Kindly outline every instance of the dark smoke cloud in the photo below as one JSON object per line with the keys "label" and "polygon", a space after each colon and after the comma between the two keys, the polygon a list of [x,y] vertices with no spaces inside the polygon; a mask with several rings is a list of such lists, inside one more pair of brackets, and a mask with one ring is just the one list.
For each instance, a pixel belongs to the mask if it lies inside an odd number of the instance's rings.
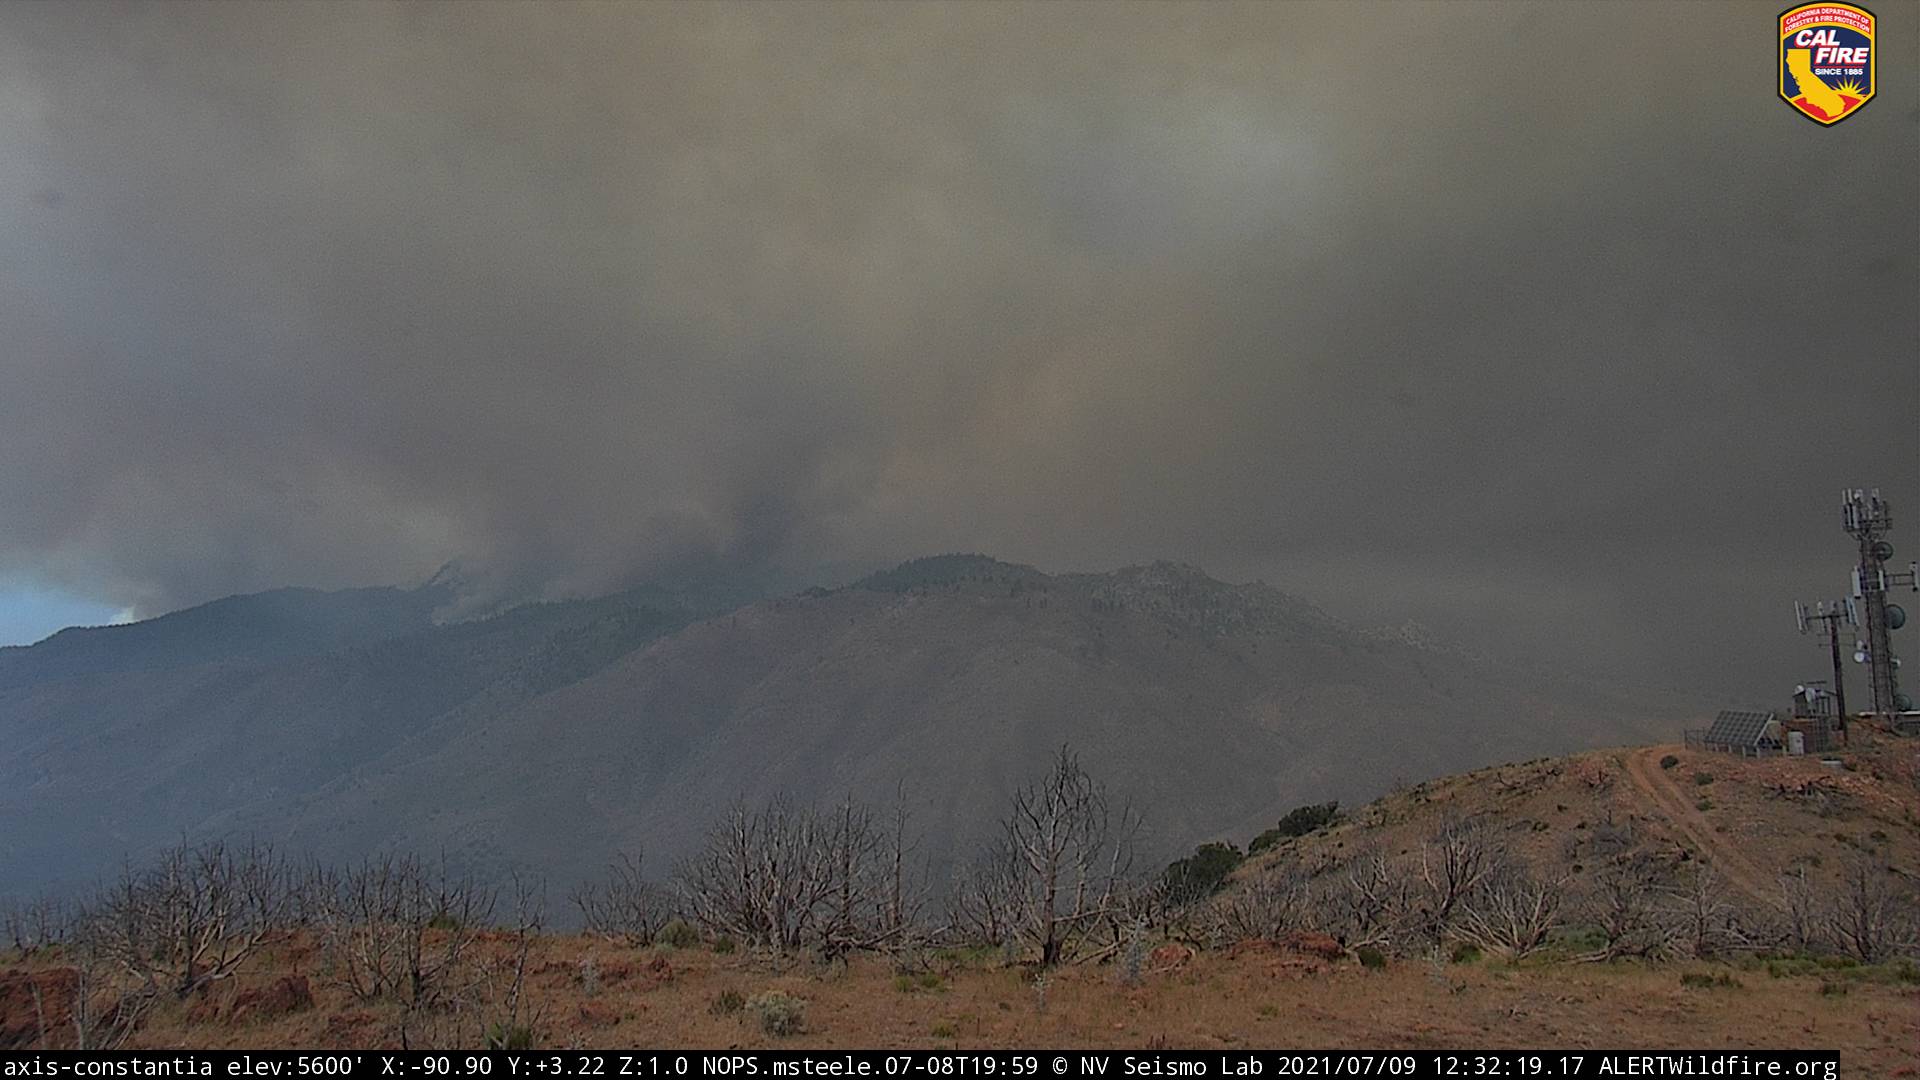
{"label": "dark smoke cloud", "polygon": [[1833,504],[1843,484],[1883,484],[1920,551],[1920,184],[1914,5],[1885,8],[1878,100],[1832,130],[1800,120],[1773,96],[1770,5],[461,5],[5,5],[0,28],[0,573],[152,612],[238,590],[416,579],[457,557],[503,597],[595,592],[681,566],[803,566],[969,548],[1068,569],[1165,556],[1272,581],[1366,618],[1422,617],[1456,633],[1733,689],[1819,659],[1792,636],[1785,602],[1835,593],[1848,553]]}

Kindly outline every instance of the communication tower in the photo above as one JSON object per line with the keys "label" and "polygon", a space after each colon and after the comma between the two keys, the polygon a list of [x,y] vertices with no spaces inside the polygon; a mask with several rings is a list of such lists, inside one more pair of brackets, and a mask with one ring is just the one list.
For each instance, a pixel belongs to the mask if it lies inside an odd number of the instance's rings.
{"label": "communication tower", "polygon": [[1835,700],[1835,716],[1838,728],[1844,738],[1847,724],[1847,712],[1839,625],[1843,622],[1849,626],[1859,626],[1857,605],[1851,598],[1843,601],[1818,602],[1811,611],[1802,603],[1795,601],[1795,614],[1800,633],[1807,634],[1815,623],[1823,623],[1829,646],[1833,675],[1831,692]]}
{"label": "communication tower", "polygon": [[1906,571],[1888,571],[1887,566],[1894,554],[1893,544],[1886,538],[1892,527],[1890,509],[1878,490],[1849,489],[1843,493],[1843,524],[1858,543],[1858,560],[1852,575],[1852,593],[1861,614],[1865,639],[1857,643],[1854,660],[1867,665],[1872,711],[1885,717],[1912,709],[1912,699],[1899,690],[1897,674],[1899,660],[1891,650],[1891,633],[1906,623],[1906,610],[1886,599],[1891,586],[1906,585],[1920,592],[1920,563],[1911,563]]}

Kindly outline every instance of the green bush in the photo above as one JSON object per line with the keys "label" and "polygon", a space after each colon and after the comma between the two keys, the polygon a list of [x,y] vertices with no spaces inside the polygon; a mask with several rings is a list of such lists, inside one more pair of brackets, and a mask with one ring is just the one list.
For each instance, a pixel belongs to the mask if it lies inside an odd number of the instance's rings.
{"label": "green bush", "polygon": [[1451,955],[1451,962],[1458,964],[1477,962],[1481,957],[1481,951],[1474,945],[1464,942],[1455,945]]}
{"label": "green bush", "polygon": [[1696,801],[1696,809],[1702,812],[1708,811],[1712,809],[1713,805],[1712,801],[1708,798],[1702,797]]}
{"label": "green bush", "polygon": [[668,921],[655,937],[655,943],[674,948],[690,948],[698,944],[700,940],[699,932],[684,920],[677,917]]}
{"label": "green bush", "polygon": [[1686,973],[1681,975],[1680,982],[1683,987],[1703,989],[1725,988],[1738,989],[1742,984],[1727,973],[1716,975],[1705,973]]}
{"label": "green bush", "polygon": [[736,942],[730,936],[722,935],[712,943],[712,951],[716,954],[731,954],[736,951]]}
{"label": "green bush", "polygon": [[955,1028],[951,1023],[941,1022],[933,1025],[930,1031],[931,1037],[944,1039],[953,1038],[958,1034]]}
{"label": "green bush", "polygon": [[1363,967],[1369,970],[1380,970],[1385,968],[1387,964],[1387,958],[1381,950],[1371,946],[1361,946],[1356,950],[1355,955]]}
{"label": "green bush", "polygon": [[1850,993],[1850,987],[1845,981],[1823,981],[1819,992],[1824,996],[1844,996]]}
{"label": "green bush", "polygon": [[486,1037],[487,1049],[491,1051],[524,1052],[533,1049],[534,1037],[531,1026],[519,1025],[509,1025],[496,1023],[489,1026]]}
{"label": "green bush", "polygon": [[783,1037],[804,1031],[804,1003],[798,998],[779,991],[768,991],[747,1000],[744,1004],[744,1009],[756,1018],[765,1032],[776,1037]]}
{"label": "green bush", "polygon": [[1318,829],[1334,823],[1338,818],[1338,801],[1321,804],[1310,804],[1297,807],[1286,814],[1275,827],[1260,834],[1249,845],[1249,854],[1258,853],[1276,844],[1283,839],[1304,836]]}
{"label": "green bush", "polygon": [[1713,783],[1715,778],[1711,773],[1703,772],[1699,772],[1694,775],[1694,781],[1697,786],[1704,786]]}
{"label": "green bush", "polygon": [[1664,770],[1669,770],[1675,767],[1679,764],[1679,758],[1671,754],[1667,754],[1660,759],[1659,766]]}
{"label": "green bush", "polygon": [[728,1016],[737,1014],[742,1010],[745,1004],[745,999],[737,990],[729,988],[721,991],[710,1001],[709,1008],[710,1013],[717,1016]]}
{"label": "green bush", "polygon": [[1768,959],[1765,966],[1770,977],[1781,978],[1814,974],[1821,968],[1816,958],[1802,956],[1788,956]]}
{"label": "green bush", "polygon": [[1175,904],[1196,901],[1210,896],[1223,887],[1228,876],[1245,858],[1235,845],[1214,842],[1200,845],[1193,855],[1176,861],[1167,867],[1162,876],[1163,888],[1168,899]]}

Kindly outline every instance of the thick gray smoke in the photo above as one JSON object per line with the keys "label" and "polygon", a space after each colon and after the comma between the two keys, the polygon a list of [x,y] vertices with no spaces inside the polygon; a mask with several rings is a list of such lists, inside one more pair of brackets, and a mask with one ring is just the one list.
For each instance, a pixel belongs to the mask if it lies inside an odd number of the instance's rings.
{"label": "thick gray smoke", "polygon": [[967,548],[1066,569],[1163,556],[1272,581],[1367,619],[1415,615],[1477,640],[1532,643],[1726,688],[1819,655],[1793,638],[1786,602],[1838,590],[1847,559],[1834,501],[1843,484],[1883,484],[1920,551],[1920,209],[1916,6],[1887,5],[1876,101],[1839,127],[1819,129],[1775,99],[1768,41],[1777,5],[1214,5],[4,5],[0,12],[0,572],[153,612],[239,590],[411,580],[456,557],[507,596],[595,592],[683,566],[798,567]]}

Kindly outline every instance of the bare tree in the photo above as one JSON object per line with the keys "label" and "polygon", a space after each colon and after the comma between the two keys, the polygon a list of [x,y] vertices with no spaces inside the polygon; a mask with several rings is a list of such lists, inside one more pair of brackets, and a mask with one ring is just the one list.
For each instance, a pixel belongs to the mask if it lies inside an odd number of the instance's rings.
{"label": "bare tree", "polygon": [[918,902],[909,896],[906,873],[907,818],[902,804],[888,823],[880,824],[871,810],[848,799],[820,817],[815,834],[824,878],[823,901],[814,924],[815,945],[825,955],[839,959],[854,951],[888,949],[900,946],[913,928],[910,918],[917,913]]}
{"label": "bare tree", "polygon": [[1461,939],[1485,951],[1513,958],[1525,957],[1542,946],[1560,924],[1559,913],[1564,898],[1566,878],[1540,878],[1520,867],[1509,866],[1491,874],[1460,903],[1454,933]]}
{"label": "bare tree", "polygon": [[542,887],[517,878],[513,881],[514,919],[501,950],[484,955],[478,961],[469,996],[471,1011],[477,1020],[478,1036],[490,1051],[515,1051],[531,1049],[539,1035],[548,1002],[530,990],[529,979],[531,954],[544,925],[540,912],[544,906]]}
{"label": "bare tree", "polygon": [[607,877],[602,882],[583,885],[572,893],[571,899],[580,912],[587,930],[631,946],[648,946],[673,915],[673,898],[669,890],[644,879],[642,855],[622,853],[610,864]]}
{"label": "bare tree", "polygon": [[65,902],[50,896],[43,896],[30,900],[9,900],[0,914],[0,923],[4,924],[6,938],[19,956],[25,958],[41,949],[64,941],[74,915]]}
{"label": "bare tree", "polygon": [[[163,991],[151,981],[128,982],[129,975],[123,963],[103,953],[95,939],[84,935],[77,937],[68,956],[74,975],[67,1004],[67,1021],[76,1050],[112,1050],[121,1047],[151,1012]],[[34,990],[35,1008],[40,1017],[40,1036],[43,1046],[51,1048],[46,1017],[48,1010],[36,983]]]}
{"label": "bare tree", "polygon": [[1818,896],[1808,880],[1804,866],[1780,877],[1780,898],[1777,905],[1780,921],[1781,938],[1786,946],[1796,952],[1808,952],[1817,947],[1821,923],[1820,904]]}
{"label": "bare tree", "polygon": [[1408,875],[1398,872],[1381,849],[1372,846],[1329,874],[1316,891],[1316,906],[1328,930],[1351,949],[1366,946],[1381,948],[1391,946],[1404,928],[1413,905]]}
{"label": "bare tree", "polygon": [[342,985],[362,1000],[394,996],[411,1005],[439,993],[493,913],[497,893],[468,876],[451,875],[444,864],[431,871],[413,856],[387,855],[372,857],[340,874],[324,921],[323,942]]}
{"label": "bare tree", "polygon": [[1749,929],[1741,923],[1738,912],[1728,898],[1724,883],[1708,863],[1696,862],[1677,884],[1664,890],[1667,901],[1666,914],[1674,943],[1700,958],[1718,955],[1733,947],[1746,944],[1750,936]]}
{"label": "bare tree", "polygon": [[1876,963],[1915,948],[1914,928],[1909,915],[1912,901],[1898,896],[1890,881],[1890,876],[1871,857],[1860,855],[1848,861],[1839,893],[1834,904],[1832,924],[1839,943],[1846,952],[1866,963]]}
{"label": "bare tree", "polygon": [[1006,844],[1021,871],[1015,896],[1019,932],[1037,949],[1043,968],[1069,958],[1099,920],[1109,915],[1132,867],[1133,843],[1140,823],[1129,807],[1113,812],[1103,788],[1083,771],[1071,751],[1063,746],[1047,775],[1016,792],[1004,827]]}
{"label": "bare tree", "polygon": [[1239,887],[1215,897],[1205,904],[1195,920],[1202,941],[1217,945],[1245,941],[1277,938],[1289,931],[1313,926],[1314,900],[1305,875],[1295,866],[1286,865],[1266,869],[1243,880]]}
{"label": "bare tree", "polygon": [[1000,948],[1018,934],[1020,871],[1018,859],[1003,837],[986,845],[958,874],[948,900],[948,918],[953,927],[970,941],[993,948]]}
{"label": "bare tree", "polygon": [[130,867],[83,910],[76,927],[91,948],[148,985],[184,998],[209,982],[229,978],[258,947],[287,928],[289,890],[286,866],[268,846],[231,847],[219,842],[198,846],[178,845],[163,852],[153,865],[140,871]]}
{"label": "bare tree", "polygon": [[909,865],[908,822],[903,809],[884,827],[869,809],[849,799],[824,813],[778,796],[755,811],[737,803],[709,832],[701,851],[681,866],[677,881],[689,914],[708,929],[781,954],[811,947],[830,957],[842,957],[854,950],[899,948],[914,933],[921,905]]}
{"label": "bare tree", "polygon": [[1584,903],[1583,921],[1593,925],[1602,937],[1602,947],[1580,958],[1589,961],[1609,961],[1625,957],[1657,958],[1668,952],[1672,941],[1672,932],[1659,907],[1658,882],[1650,867],[1638,860],[1622,860],[1597,871],[1594,885]]}
{"label": "bare tree", "polygon": [[1423,887],[1421,900],[1427,932],[1436,941],[1444,937],[1463,903],[1498,867],[1501,854],[1495,836],[1479,822],[1451,817],[1422,845],[1419,863],[1419,879]]}

